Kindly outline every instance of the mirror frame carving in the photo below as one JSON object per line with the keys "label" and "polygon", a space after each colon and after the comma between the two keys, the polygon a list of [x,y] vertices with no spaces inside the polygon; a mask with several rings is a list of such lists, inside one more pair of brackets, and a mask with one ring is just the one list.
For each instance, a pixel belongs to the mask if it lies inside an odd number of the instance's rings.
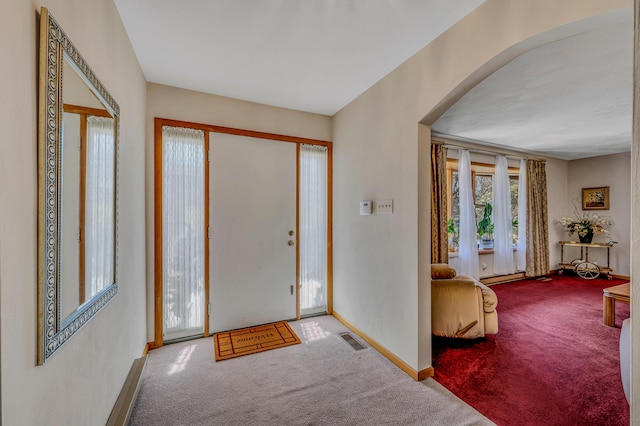
{"label": "mirror frame carving", "polygon": [[[103,86],[79,52],[46,8],[42,6],[40,17],[40,61],[39,65],[38,182],[38,343],[37,365],[42,365],[48,359],[118,293],[118,226],[119,106]],[[59,267],[61,254],[59,249],[60,199],[59,189],[61,172],[60,155],[63,110],[62,83],[63,64],[65,56],[91,90],[101,101],[114,118],[115,125],[114,134],[115,163],[114,226],[114,282],[81,306],[66,319],[61,319],[59,294],[61,285]]]}

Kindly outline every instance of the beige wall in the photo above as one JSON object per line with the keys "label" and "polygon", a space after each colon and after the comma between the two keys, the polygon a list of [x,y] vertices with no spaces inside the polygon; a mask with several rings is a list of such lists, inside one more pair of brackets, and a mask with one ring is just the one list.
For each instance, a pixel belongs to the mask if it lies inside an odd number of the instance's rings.
{"label": "beige wall", "polygon": [[166,86],[155,84],[148,84],[147,93],[147,135],[146,148],[147,210],[146,214],[147,220],[147,341],[154,341],[154,234],[153,230],[154,220],[153,173],[154,131],[153,124],[156,117],[270,133],[331,141],[331,117],[280,108]]}
{"label": "beige wall", "polygon": [[560,248],[558,241],[566,239],[566,234],[561,227],[556,225],[554,222],[558,218],[566,216],[570,205],[568,184],[569,180],[569,162],[563,160],[553,159],[547,159],[546,165],[548,198],[547,202],[548,212],[549,245],[550,259],[550,269],[557,269],[561,258]]}
{"label": "beige wall", "polygon": [[[609,228],[612,239],[618,243],[610,250],[611,254],[610,265],[613,269],[613,273],[628,276],[630,275],[630,215],[631,203],[630,199],[631,189],[631,152],[619,154],[595,157],[569,162],[568,200],[577,199],[577,204],[581,213],[581,189],[591,187],[610,186],[610,210],[590,212],[611,217],[613,224]],[[590,250],[590,260],[595,260],[600,265],[606,265],[606,250]],[[569,202],[562,216],[574,217],[573,206]],[[595,236],[594,242],[606,242],[605,236]],[[569,239],[569,235],[563,231],[563,239]],[[573,239],[577,239],[574,234]]]}
{"label": "beige wall", "polygon": [[[484,4],[388,75],[340,111],[334,118],[334,306],[339,314],[417,370],[431,366],[431,343],[429,306],[430,288],[428,276],[429,254],[428,234],[430,215],[428,204],[423,200],[429,189],[428,158],[429,129],[418,124],[425,117],[428,125],[467,89],[531,44],[522,42],[552,28],[600,13],[633,6],[630,1],[568,0],[531,0],[527,1],[487,0]],[[394,215],[358,216],[357,204],[360,200],[394,198]],[[562,166],[554,163],[548,169],[548,175],[562,177]]]}
{"label": "beige wall", "polygon": [[[3,133],[0,143],[0,291],[2,423],[8,425],[98,425],[105,424],[133,360],[142,354],[146,342],[145,323],[145,253],[144,180],[145,156],[144,148],[146,83],[112,0],[9,0],[3,2],[0,23],[3,35],[0,39],[0,81],[2,86],[0,100],[0,127]],[[37,212],[37,103],[38,13],[41,6],[46,6],[121,107],[119,254],[119,294],[42,366],[36,366]]]}

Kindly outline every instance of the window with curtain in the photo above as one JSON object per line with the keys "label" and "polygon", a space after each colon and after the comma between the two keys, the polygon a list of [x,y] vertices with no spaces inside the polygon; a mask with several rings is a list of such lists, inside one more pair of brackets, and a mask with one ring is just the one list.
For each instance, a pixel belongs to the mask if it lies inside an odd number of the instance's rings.
{"label": "window with curtain", "polygon": [[202,333],[204,325],[204,277],[205,263],[204,252],[205,237],[205,153],[204,131],[199,130],[165,126],[162,130],[162,173],[163,281],[163,332],[165,341],[181,338]]}
{"label": "window with curtain", "polygon": [[[489,214],[488,237],[492,238],[492,231],[495,226],[493,209],[494,205],[494,187],[495,165],[471,161],[471,170],[475,210],[476,230],[478,243],[481,249],[489,249],[493,248],[482,241],[483,226],[481,224],[488,206]],[[458,159],[447,159],[448,183],[448,205],[449,211],[448,226],[450,246],[449,251],[457,252],[459,239],[460,203],[458,169]],[[508,167],[511,206],[513,245],[518,246],[518,203],[519,169],[515,167]]]}
{"label": "window with curtain", "polygon": [[300,273],[300,315],[307,315],[326,312],[327,306],[327,217],[328,150],[327,146],[300,144],[300,177],[299,206],[300,214],[299,227]]}
{"label": "window with curtain", "polygon": [[115,281],[115,266],[114,262],[115,240],[115,223],[113,219],[115,215],[115,166],[114,123],[113,118],[93,116],[87,116],[86,168],[84,249],[85,253],[85,295],[84,300],[88,300]]}

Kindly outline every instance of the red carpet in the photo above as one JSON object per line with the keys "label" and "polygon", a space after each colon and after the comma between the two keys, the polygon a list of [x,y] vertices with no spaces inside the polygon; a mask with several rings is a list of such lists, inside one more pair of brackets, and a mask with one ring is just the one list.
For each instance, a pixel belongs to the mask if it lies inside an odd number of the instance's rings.
{"label": "red carpet", "polygon": [[498,297],[499,333],[481,339],[471,340],[434,338],[433,361],[436,380],[466,402],[499,425],[628,425],[630,420],[629,406],[624,395],[619,369],[619,338],[621,321],[630,316],[629,304],[616,303],[616,328],[603,325],[602,310],[602,289],[627,281],[598,279],[591,280],[553,275],[551,281],[528,280],[492,286]]}

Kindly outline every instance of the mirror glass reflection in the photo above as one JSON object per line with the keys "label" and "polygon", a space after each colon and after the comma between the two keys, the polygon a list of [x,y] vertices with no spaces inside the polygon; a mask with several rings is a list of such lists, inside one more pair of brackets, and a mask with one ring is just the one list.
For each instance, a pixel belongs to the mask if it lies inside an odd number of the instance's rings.
{"label": "mirror glass reflection", "polygon": [[66,56],[63,62],[63,113],[61,137],[59,184],[61,198],[60,223],[60,241],[58,299],[60,303],[60,318],[62,322],[104,289],[115,282],[115,141],[116,131],[114,117],[86,83]]}

